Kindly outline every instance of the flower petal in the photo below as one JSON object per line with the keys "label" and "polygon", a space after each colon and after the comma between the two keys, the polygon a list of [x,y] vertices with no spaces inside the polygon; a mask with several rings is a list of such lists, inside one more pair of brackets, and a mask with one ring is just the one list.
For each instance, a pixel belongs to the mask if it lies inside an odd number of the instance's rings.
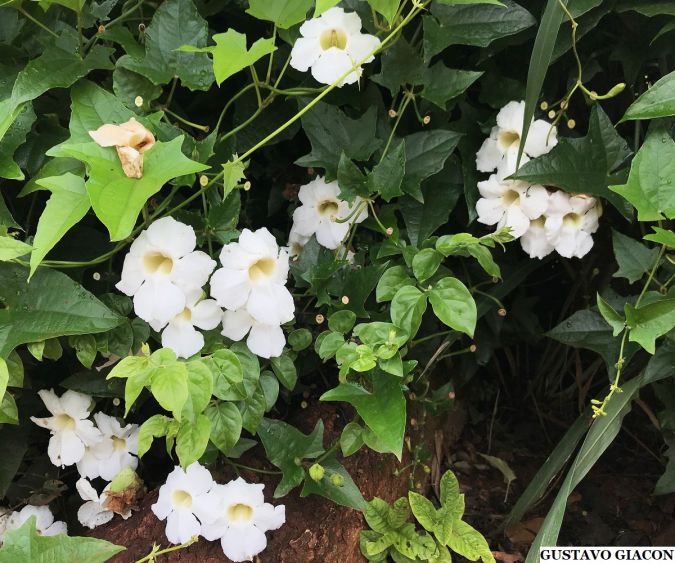
{"label": "flower petal", "polygon": [[266,325],[255,323],[251,329],[247,342],[247,346],[252,353],[264,358],[278,357],[282,354],[285,343],[285,337],[283,331],[280,326],[270,325]]}
{"label": "flower petal", "polygon": [[162,332],[161,337],[162,347],[171,349],[176,353],[177,357],[188,358],[197,353],[204,347],[204,337],[191,324],[185,323],[179,324],[169,323]]}
{"label": "flower petal", "polygon": [[253,557],[265,549],[267,545],[267,540],[264,533],[254,526],[249,526],[245,527],[230,527],[220,541],[224,554],[235,563],[252,560]]}
{"label": "flower petal", "polygon": [[171,281],[185,292],[195,288],[200,288],[205,285],[217,264],[206,253],[199,251],[189,253],[175,262],[171,274]]}
{"label": "flower petal", "polygon": [[225,311],[223,315],[223,329],[221,334],[234,341],[240,341],[250,330],[254,320],[244,308],[236,311]]}
{"label": "flower petal", "polygon": [[[353,62],[349,54],[340,49],[333,47],[323,52],[319,58],[313,65],[311,69],[311,74],[317,82],[325,84],[332,84],[352,68]],[[357,73],[352,72],[337,85],[340,86],[355,82],[359,76],[352,77]]]}
{"label": "flower petal", "polygon": [[305,72],[314,64],[321,54],[321,47],[317,37],[300,37],[295,42],[291,51],[290,66],[298,71]]}
{"label": "flower petal", "polygon": [[210,281],[210,293],[220,306],[230,310],[236,310],[243,306],[249,298],[251,287],[247,270],[234,270],[224,267],[215,271]]}
{"label": "flower petal", "polygon": [[157,248],[162,250],[162,253],[175,259],[180,258],[193,251],[196,245],[196,236],[193,228],[190,226],[177,221],[171,217],[167,216],[153,222],[146,231],[146,235],[150,244]]}

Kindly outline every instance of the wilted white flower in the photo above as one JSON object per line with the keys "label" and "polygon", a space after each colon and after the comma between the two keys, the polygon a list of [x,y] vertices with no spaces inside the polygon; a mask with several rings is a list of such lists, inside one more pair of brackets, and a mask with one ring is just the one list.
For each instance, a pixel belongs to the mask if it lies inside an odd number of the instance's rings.
{"label": "wilted white flower", "polygon": [[265,227],[253,232],[244,228],[238,241],[224,246],[219,257],[223,267],[215,271],[210,281],[211,293],[220,306],[232,311],[244,309],[260,324],[279,325],[290,320],[294,313],[294,304],[291,294],[285,286],[288,274],[288,252],[284,249],[279,249],[275,239]]}
{"label": "wilted white flower", "polygon": [[212,494],[217,498],[218,506],[217,518],[203,524],[202,533],[208,541],[220,539],[224,554],[234,562],[248,561],[266,548],[267,542],[265,532],[280,528],[285,522],[285,505],[274,506],[264,502],[263,484],[248,484],[241,477],[224,485],[217,485]]}
{"label": "wilted white flower", "polygon": [[165,484],[160,487],[157,502],[150,507],[159,520],[167,520],[165,533],[168,540],[175,545],[187,542],[192,536],[201,534],[203,521],[213,520],[218,511],[218,507],[215,496],[209,493],[215,484],[209,471],[196,461],[184,470],[178,466],[168,475]]}
{"label": "wilted white flower", "polygon": [[[315,234],[320,245],[330,249],[335,249],[342,243],[348,232],[350,223],[360,223],[368,217],[367,207],[362,206],[362,199],[357,197],[351,205],[339,198],[340,189],[336,180],[327,184],[323,177],[319,176],[306,185],[302,186],[299,191],[300,206],[296,208],[293,214],[294,223],[292,228],[299,236],[310,237]],[[336,219],[344,220],[360,206],[364,207],[357,216],[343,222],[337,222]]]}
{"label": "wilted white flower", "polygon": [[44,418],[31,417],[32,421],[39,426],[50,430],[52,435],[48,447],[48,454],[51,461],[54,465],[62,467],[74,464],[81,460],[85,453],[85,448],[97,444],[102,438],[101,433],[88,418],[92,400],[90,396],[70,390],[66,391],[60,398],[51,390],[40,390],[38,393],[47,408],[53,416]]}
{"label": "wilted white flower", "polygon": [[288,238],[288,253],[290,258],[295,258],[299,256],[302,250],[307,243],[311,237],[307,236],[300,235],[296,229],[291,228]]}
{"label": "wilted white flower", "polygon": [[548,240],[544,226],[545,224],[545,215],[531,221],[527,230],[519,239],[523,250],[532,258],[542,259],[553,251],[554,247]]}
{"label": "wilted white flower", "polygon": [[[110,521],[113,517],[115,512],[108,508],[109,501],[107,497],[107,493],[110,487],[110,483],[105,487],[100,496],[87,479],[81,478],[76,483],[76,488],[81,497],[85,502],[78,510],[77,516],[79,521],[82,525],[92,529]],[[121,515],[125,520],[131,516],[131,510],[127,509]]]}
{"label": "wilted white flower", "polygon": [[185,310],[186,302],[186,293],[192,290],[201,288],[217,264],[208,255],[200,251],[195,251],[196,237],[192,227],[179,222],[170,217],[164,217],[152,223],[148,229],[142,232],[132,244],[129,252],[125,258],[120,282],[116,284],[117,289],[134,298],[134,308],[137,315],[148,322],[158,332],[172,319]]}
{"label": "wilted white flower", "polygon": [[[497,175],[500,180],[509,176],[515,172],[518,152],[520,147],[525,106],[525,102],[511,101],[500,110],[497,116],[497,125],[493,127],[489,138],[484,141],[476,156],[477,169],[482,172],[491,172],[497,169]],[[557,129],[544,120],[532,120],[528,133],[521,160],[521,165],[533,158],[546,154],[557,144]]]}
{"label": "wilted white flower", "polygon": [[478,183],[479,190],[482,197],[475,203],[479,222],[489,225],[497,225],[497,230],[507,226],[511,228],[511,235],[515,238],[522,236],[530,226],[530,221],[539,217],[547,210],[549,195],[547,190],[543,186],[533,185],[518,181],[504,181],[500,182],[494,173],[489,179]]}
{"label": "wilted white flower", "polygon": [[222,319],[222,312],[216,301],[212,299],[206,299],[200,300],[202,296],[202,290],[195,290],[187,293],[186,298],[186,304],[184,310],[171,320],[161,333],[162,347],[172,349],[178,357],[188,358],[201,350],[204,345],[204,336],[194,328],[196,327],[203,330],[210,330],[216,328]]}
{"label": "wilted white flower", "polygon": [[[222,318],[223,326],[222,334],[233,341],[240,341],[248,334],[246,344],[251,352],[263,358],[277,357],[281,355],[286,341],[284,333],[279,325],[267,325],[258,323],[245,309],[234,311],[225,311]],[[283,323],[293,319],[290,315]]]}
{"label": "wilted white flower", "polygon": [[65,522],[61,521],[55,521],[54,516],[48,506],[39,506],[27,505],[19,511],[12,512],[7,520],[5,531],[18,529],[32,516],[36,516],[36,528],[37,532],[44,536],[53,536],[61,534],[67,534],[67,526]]}
{"label": "wilted white flower", "polygon": [[599,202],[596,198],[581,194],[575,195],[561,191],[557,191],[551,194],[548,210],[546,214],[545,229],[549,241],[560,255],[567,258],[576,257],[581,258],[589,252],[593,245],[593,240],[591,235],[597,231],[602,210]]}
{"label": "wilted white flower", "polygon": [[77,468],[80,475],[89,479],[100,477],[106,480],[110,481],[125,468],[137,469],[138,459],[135,455],[137,451],[139,427],[135,424],[129,424],[122,427],[117,419],[104,413],[100,412],[93,415],[97,426],[102,435],[101,440],[92,446],[87,447],[82,458],[77,464]]}
{"label": "wilted white flower", "polygon": [[105,124],[94,131],[89,131],[89,134],[96,143],[103,147],[110,147],[115,146],[124,172],[127,177],[141,178],[143,174],[143,154],[154,145],[155,139],[151,132],[132,117],[126,122],[120,125]]}
{"label": "wilted white flower", "polygon": [[[320,17],[303,22],[299,30],[302,37],[297,39],[292,49],[290,63],[291,67],[303,72],[311,68],[311,75],[320,83],[331,84],[360,62],[371,62],[375,56],[367,56],[381,43],[377,37],[361,33],[362,24],[359,16],[355,12],[347,13],[341,8],[333,7],[322,13]],[[338,83],[338,87],[356,82],[363,71],[360,66]]]}

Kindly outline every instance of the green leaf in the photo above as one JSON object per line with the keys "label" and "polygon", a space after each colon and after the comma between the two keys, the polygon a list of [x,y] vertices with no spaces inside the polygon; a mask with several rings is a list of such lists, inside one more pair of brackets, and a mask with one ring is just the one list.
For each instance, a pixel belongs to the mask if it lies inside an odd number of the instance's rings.
{"label": "green leaf", "polygon": [[167,84],[177,76],[183,85],[191,90],[208,90],[214,79],[211,61],[205,53],[195,52],[186,52],[179,50],[182,45],[191,45],[195,47],[206,47],[208,32],[207,22],[203,19],[191,0],[164,0],[157,9],[145,32],[145,55],[138,59],[130,55],[126,55],[117,60],[117,65],[144,76],[156,85]]}
{"label": "green leaf", "polygon": [[0,261],[9,261],[27,254],[31,252],[32,246],[16,239],[11,236],[0,236]]}
{"label": "green leaf", "polygon": [[321,401],[344,401],[353,405],[365,423],[376,435],[387,448],[400,460],[402,452],[406,420],[406,402],[398,379],[375,370],[372,374],[373,389],[369,391],[359,385],[350,382],[341,384],[337,387],[324,393],[320,398]]}
{"label": "green leaf", "polygon": [[176,420],[180,421],[183,407],[188,399],[188,371],[185,363],[175,361],[175,359],[166,361],[162,360],[160,365],[152,368],[152,373],[150,379],[150,388],[153,395],[159,404],[168,411],[172,412]]}
{"label": "green leaf", "polygon": [[211,423],[211,430],[210,439],[213,443],[226,456],[238,441],[240,437],[242,429],[242,419],[240,411],[233,403],[225,402],[221,402],[208,406],[204,413],[209,419]]}
{"label": "green leaf", "polygon": [[675,176],[675,143],[666,128],[662,124],[650,128],[649,132],[643,144],[633,160],[627,184],[610,186],[610,190],[617,193],[630,202],[638,210],[638,220],[643,221],[653,221],[662,219],[662,213],[668,218],[675,216],[675,198],[672,187],[672,180]]}
{"label": "green leaf", "polygon": [[424,202],[424,196],[419,186],[423,180],[441,171],[447,159],[457,146],[462,134],[457,132],[438,129],[439,130],[423,131],[409,135],[404,138],[405,144],[405,157],[406,161],[404,178],[402,186],[402,190],[420,202]]}
{"label": "green leaf", "polygon": [[[317,482],[312,479],[305,479],[303,487],[300,496],[305,497],[311,494],[316,494],[325,497],[340,505],[359,510],[364,510],[366,503],[359,489],[343,466],[332,456],[320,462],[326,471],[327,476]],[[331,482],[329,475],[340,475],[342,478],[342,483],[339,487]]]}
{"label": "green leaf", "polygon": [[84,367],[91,368],[97,353],[97,345],[95,337],[89,334],[84,335],[77,335],[69,337],[68,341],[70,346],[75,350],[77,358]]}
{"label": "green leaf", "polygon": [[429,69],[423,90],[421,92],[421,96],[426,99],[445,110],[448,102],[465,92],[475,81],[484,74],[480,71],[474,71],[451,69],[447,67],[440,61]]}
{"label": "green leaf", "polygon": [[354,422],[349,422],[343,429],[339,440],[341,451],[344,457],[347,457],[357,452],[362,447],[364,443],[362,434],[363,430],[361,426]]}
{"label": "green leaf", "polygon": [[379,303],[392,300],[398,290],[404,286],[415,286],[415,280],[409,275],[406,266],[399,265],[390,268],[385,271],[378,282],[376,290],[376,301]]}
{"label": "green leaf", "polygon": [[618,336],[622,332],[626,325],[625,320],[610,304],[605,301],[599,293],[597,295],[597,305],[600,312],[603,317],[612,328],[614,337]]}
{"label": "green leaf", "polygon": [[418,281],[422,282],[433,276],[438,269],[443,259],[443,255],[439,252],[430,248],[426,248],[414,255],[412,262],[412,269],[414,274]]}
{"label": "green leaf", "polygon": [[470,45],[482,47],[486,47],[495,40],[520,32],[534,25],[536,21],[529,12],[511,0],[503,0],[504,6],[484,4],[480,5],[458,5],[450,6],[439,3],[432,4],[432,16],[423,16],[424,34],[424,47],[425,59],[429,60],[435,55],[451,45]]}
{"label": "green leaf", "polygon": [[631,283],[635,282],[651,269],[659,254],[659,248],[650,248],[643,244],[613,229],[612,237],[614,254],[619,267],[618,271],[613,274],[613,277],[622,277],[627,279]]}
{"label": "green leaf", "polygon": [[0,140],[0,178],[4,178],[12,180],[24,180],[24,175],[20,168],[13,160],[13,156],[17,148],[23,144],[36,119],[36,116],[30,103],[26,103],[19,106],[17,115],[5,134]]}
{"label": "green leaf", "polygon": [[477,318],[476,304],[471,294],[464,284],[455,278],[447,277],[440,280],[429,292],[429,300],[436,316],[449,327],[473,337]]}
{"label": "green leaf", "polygon": [[176,437],[176,453],[180,461],[181,466],[185,468],[197,460],[202,456],[206,449],[211,431],[211,423],[209,418],[203,414],[198,414],[194,420],[183,420],[178,430]]}
{"label": "green leaf", "polygon": [[245,179],[244,172],[246,168],[246,164],[240,161],[232,160],[234,161],[229,161],[223,164],[223,178],[224,194],[226,198],[240,181]]}
{"label": "green leaf", "polygon": [[607,186],[613,181],[611,175],[626,159],[630,152],[624,139],[618,135],[604,111],[596,103],[592,110],[589,121],[588,135],[581,138],[560,138],[558,143],[549,153],[525,163],[517,172],[514,177],[528,182],[559,187],[569,192],[589,194],[605,198],[620,211],[625,213],[622,202]]}
{"label": "green leaf", "polygon": [[380,145],[381,141],[376,136],[377,112],[373,105],[360,118],[354,119],[347,117],[338,107],[325,103],[319,103],[301,117],[303,129],[310,141],[312,149],[310,153],[297,160],[296,164],[300,166],[313,167],[320,167],[326,169],[327,181],[337,178],[337,167],[343,152],[350,159],[360,161],[366,161]]}
{"label": "green leaf", "polygon": [[272,3],[267,0],[249,0],[250,7],[246,12],[257,19],[274,22],[280,28],[287,29],[296,24],[304,21],[309,10],[313,4],[312,0],[276,0]]}
{"label": "green leaf", "polygon": [[433,504],[425,497],[413,491],[409,491],[408,496],[409,503],[413,514],[419,523],[428,531],[433,531],[437,523],[437,511]]}
{"label": "green leaf", "polygon": [[651,227],[655,232],[644,236],[644,240],[654,242],[668,246],[670,248],[675,248],[675,232],[657,227]]}
{"label": "green leaf", "polygon": [[115,545],[103,540],[86,537],[73,537],[63,534],[48,536],[38,533],[36,529],[36,517],[32,516],[19,529],[6,531],[4,538],[4,542],[0,550],[0,560],[18,563],[47,563],[73,561],[80,563],[103,563],[119,552],[124,551],[124,547]]}
{"label": "green leaf", "polygon": [[377,12],[383,16],[387,21],[390,27],[394,24],[394,18],[399,8],[400,0],[368,0],[368,4]]}
{"label": "green leaf", "polygon": [[213,383],[213,377],[211,372],[207,366],[202,362],[198,360],[184,363],[187,370],[188,399],[183,408],[183,416],[185,416],[190,420],[194,418],[197,414],[202,413],[209,403],[212,395]]}
{"label": "green leaf", "polygon": [[86,187],[94,212],[109,230],[112,241],[121,240],[129,236],[144,205],[149,198],[159,192],[167,182],[175,177],[198,172],[208,167],[185,157],[181,149],[184,136],[179,136],[168,142],[157,142],[144,155],[144,172],[142,178],[129,178],[124,173],[115,149],[101,147],[95,143],[72,144],[62,145],[59,150],[59,154],[67,155],[87,163],[89,170],[89,177]]}
{"label": "green leaf", "polygon": [[655,340],[670,331],[675,327],[675,299],[664,299],[636,308],[629,304],[625,304],[626,323],[630,329],[629,338],[630,342],[636,342],[652,355],[655,351]]}
{"label": "green leaf", "polygon": [[379,193],[384,201],[388,202],[392,199],[403,194],[401,187],[405,173],[406,162],[405,149],[405,141],[403,141],[385,155],[383,159],[373,168],[367,178],[369,187],[369,191],[375,191]]}
{"label": "green leaf", "polygon": [[655,83],[636,100],[631,105],[625,113],[620,122],[639,119],[652,119],[675,115],[675,70],[660,79]]}
{"label": "green leaf", "polygon": [[169,425],[173,420],[163,415],[156,414],[152,416],[142,423],[139,429],[138,440],[138,457],[142,457],[150,448],[154,438],[167,435],[169,429]]}
{"label": "green leaf", "polygon": [[243,401],[238,404],[242,417],[242,427],[254,435],[264,415],[267,407],[267,401],[260,382],[256,387],[254,392]]}
{"label": "green leaf", "polygon": [[356,314],[349,310],[342,310],[331,314],[328,319],[328,326],[330,330],[344,334],[350,331],[354,326],[356,319]]}
{"label": "green leaf", "polygon": [[6,358],[17,345],[63,336],[78,334],[92,334],[109,331],[125,321],[114,313],[81,286],[59,271],[51,269],[42,269],[37,271],[29,285],[26,281],[29,270],[16,264],[6,263],[0,270],[0,300],[4,306],[0,311],[0,357]]}
{"label": "green leaf", "polygon": [[273,38],[265,39],[261,38],[254,42],[249,50],[246,45],[246,35],[238,32],[233,29],[228,29],[227,32],[214,35],[215,46],[207,47],[193,47],[189,45],[181,47],[181,51],[202,52],[212,53],[213,59],[213,67],[216,80],[219,85],[231,76],[251,65],[266,55],[274,52],[276,49]]}
{"label": "green leaf", "polygon": [[404,285],[397,291],[392,300],[390,312],[393,323],[404,330],[413,338],[417,333],[421,324],[422,318],[427,307],[427,296],[414,286]]}
{"label": "green leaf", "polygon": [[371,187],[366,177],[361,171],[357,165],[352,162],[343,152],[339,160],[337,170],[337,178],[340,189],[340,198],[351,203],[358,196],[366,199],[371,194]]}
{"label": "green leaf", "polygon": [[335,332],[330,332],[320,341],[317,339],[316,343],[319,347],[317,352],[320,358],[325,361],[333,357],[340,348],[344,345],[345,341],[344,337],[341,333]]}
{"label": "green leaf", "polygon": [[312,334],[308,329],[302,328],[292,331],[288,336],[288,343],[292,348],[295,352],[299,352],[307,348],[311,345],[312,341]]}
{"label": "green leaf", "polygon": [[279,357],[270,359],[272,368],[280,383],[287,389],[291,391],[293,390],[297,381],[297,372],[293,360],[285,353]]}
{"label": "green leaf", "polygon": [[484,563],[494,563],[494,558],[485,538],[480,533],[467,523],[460,520],[456,522],[453,528],[453,534],[449,537],[448,545],[451,550],[472,561],[482,559]]}
{"label": "green leaf", "polygon": [[316,0],[316,4],[315,9],[313,16],[315,18],[319,16],[324,12],[334,6],[338,5],[341,0]]}
{"label": "green leaf", "polygon": [[213,394],[220,399],[225,400],[235,400],[245,398],[247,394],[243,384],[244,378],[244,374],[241,362],[238,356],[233,351],[225,349],[221,349],[216,351],[213,355],[204,361],[211,371],[213,376],[214,383]]}
{"label": "green leaf", "polygon": [[275,498],[283,496],[302,482],[305,475],[301,463],[303,459],[314,459],[323,453],[323,420],[318,420],[311,434],[305,435],[291,425],[281,421],[263,418],[258,428],[258,434],[267,454],[267,459],[282,471],[283,476],[274,493]]}
{"label": "green leaf", "polygon": [[30,258],[30,275],[34,274],[37,268],[49,251],[62,239],[65,234],[85,216],[90,207],[89,197],[85,189],[85,184],[82,178],[71,173],[67,173],[61,176],[43,178],[37,181],[37,184],[50,190],[52,194],[38,222],[37,228],[33,243],[33,251]]}

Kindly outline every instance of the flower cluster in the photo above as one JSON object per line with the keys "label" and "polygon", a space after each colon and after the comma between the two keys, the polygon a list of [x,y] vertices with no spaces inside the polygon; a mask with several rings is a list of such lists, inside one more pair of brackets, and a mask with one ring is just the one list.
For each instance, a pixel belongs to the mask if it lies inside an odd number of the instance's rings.
{"label": "flower cluster", "polygon": [[[583,194],[572,194],[538,185],[508,178],[515,173],[518,154],[521,144],[522,125],[524,120],[524,102],[512,101],[502,108],[497,115],[497,124],[492,130],[489,138],[484,141],[476,156],[476,166],[479,171],[492,173],[486,181],[477,182],[481,198],[475,203],[479,222],[499,228],[509,227],[511,235],[520,239],[521,245],[530,257],[540,259],[555,251],[567,258],[584,256],[593,246],[592,234],[597,230],[602,209],[597,199]],[[521,164],[549,152],[557,143],[557,132],[555,127],[542,120],[532,120],[523,150]]]}
{"label": "flower cluster", "polygon": [[[77,488],[83,500],[87,501],[80,509],[78,516],[82,524],[92,528],[111,519],[114,513],[105,506],[107,486],[99,497],[87,479],[101,478],[110,482],[125,469],[135,470],[138,465],[137,450],[139,427],[134,424],[123,426],[113,417],[101,412],[92,415],[96,424],[89,419],[92,400],[91,396],[69,390],[59,397],[51,390],[40,390],[38,393],[52,416],[43,418],[30,417],[33,422],[51,432],[48,448],[48,454],[52,463],[60,468],[75,464],[82,478],[77,482]],[[124,512],[123,517],[128,517],[130,513]]]}
{"label": "flower cluster", "polygon": [[350,227],[350,223],[360,223],[366,219],[368,215],[367,208],[364,201],[358,195],[351,204],[339,198],[340,189],[337,181],[327,182],[320,176],[300,188],[298,195],[301,204],[295,210],[293,214],[293,223],[289,236],[289,246],[292,255],[297,255],[299,251],[314,234],[320,245],[332,250],[336,249],[344,242]]}
{"label": "flower cluster", "polygon": [[286,341],[281,325],[294,319],[294,301],[286,285],[289,268],[287,251],[279,247],[273,235],[264,227],[256,231],[242,230],[239,241],[225,245],[220,254],[221,268],[215,271],[211,279],[211,295],[224,310],[222,335],[236,341],[242,340],[248,333],[247,346],[253,353],[265,358],[280,356]]}
{"label": "flower cluster", "polygon": [[338,87],[357,82],[363,72],[360,63],[371,62],[374,58],[372,53],[380,45],[380,40],[374,36],[361,33],[362,24],[359,16],[355,12],[347,13],[341,8],[334,7],[327,10],[319,17],[304,22],[299,29],[301,37],[296,40],[291,52],[290,66],[304,73],[310,69],[312,75],[319,83],[330,84],[339,80]]}
{"label": "flower cluster", "polygon": [[176,466],[159,490],[157,502],[150,507],[159,520],[166,520],[166,537],[172,544],[186,543],[192,536],[200,535],[210,541],[220,540],[224,554],[233,561],[238,562],[250,560],[267,546],[266,531],[278,529],[285,523],[285,507],[281,505],[276,507],[264,502],[263,484],[250,484],[239,478],[224,485],[215,483],[207,469],[196,462],[184,469]]}
{"label": "flower cluster", "polygon": [[42,506],[26,505],[21,510],[13,511],[0,507],[0,544],[4,541],[4,536],[7,531],[19,529],[32,516],[36,516],[36,529],[39,534],[45,536],[52,536],[62,534],[67,534],[67,526],[65,522],[61,521],[56,521],[53,514],[48,506]]}

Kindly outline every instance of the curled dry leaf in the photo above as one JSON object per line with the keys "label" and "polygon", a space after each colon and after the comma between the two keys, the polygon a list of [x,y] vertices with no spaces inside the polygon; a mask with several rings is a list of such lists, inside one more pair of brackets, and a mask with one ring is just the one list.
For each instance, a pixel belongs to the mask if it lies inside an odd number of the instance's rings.
{"label": "curled dry leaf", "polygon": [[96,143],[103,147],[115,146],[125,175],[132,178],[141,178],[143,174],[143,154],[153,146],[155,142],[154,135],[134,118],[130,118],[127,122],[120,125],[105,124],[94,131],[88,133]]}

